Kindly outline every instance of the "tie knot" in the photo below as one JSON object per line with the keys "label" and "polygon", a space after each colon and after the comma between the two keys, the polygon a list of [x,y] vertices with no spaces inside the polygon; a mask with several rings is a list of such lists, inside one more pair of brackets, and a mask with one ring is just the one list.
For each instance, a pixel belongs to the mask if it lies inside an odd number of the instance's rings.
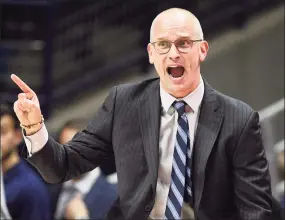
{"label": "tie knot", "polygon": [[176,110],[178,112],[179,116],[182,116],[185,112],[185,107],[187,104],[183,101],[174,101],[173,106]]}

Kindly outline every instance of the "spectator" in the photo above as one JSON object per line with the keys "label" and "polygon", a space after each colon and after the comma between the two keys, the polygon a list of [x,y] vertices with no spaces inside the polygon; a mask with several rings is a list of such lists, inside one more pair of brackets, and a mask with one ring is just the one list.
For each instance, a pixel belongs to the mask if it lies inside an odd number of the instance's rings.
{"label": "spectator", "polygon": [[[116,190],[117,186],[116,174],[111,175],[106,177],[106,176],[102,174],[100,168],[97,168],[77,178],[73,179],[63,184],[53,185],[52,188],[52,193],[53,209],[55,210],[54,217],[57,219],[80,219],[78,218],[102,219],[110,208],[117,196]],[[72,139],[75,134],[83,128],[84,124],[84,120],[78,119],[69,121],[63,125],[59,132],[58,141],[63,144]]]}
{"label": "spectator", "polygon": [[1,108],[1,148],[2,152],[1,157],[1,161],[3,173],[4,188],[8,210],[13,220],[51,220],[50,200],[44,184],[39,177],[20,157],[18,153],[18,146],[22,141],[22,133],[18,126],[18,122],[13,110],[8,107],[3,105]]}
{"label": "spectator", "polygon": [[6,204],[5,193],[3,185],[3,179],[2,168],[1,171],[1,184],[0,182],[1,186],[1,212],[0,219],[11,219],[8,209]]}

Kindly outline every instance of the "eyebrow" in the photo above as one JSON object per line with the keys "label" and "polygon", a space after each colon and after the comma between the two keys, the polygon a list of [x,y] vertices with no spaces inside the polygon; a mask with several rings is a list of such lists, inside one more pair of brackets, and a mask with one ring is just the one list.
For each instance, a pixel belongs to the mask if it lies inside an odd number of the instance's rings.
{"label": "eyebrow", "polygon": [[[174,40],[177,41],[183,39],[191,39],[191,37],[189,36],[178,36],[178,39]],[[164,40],[169,41],[171,40],[167,39],[167,37],[160,37],[155,40],[157,41],[161,41]]]}
{"label": "eyebrow", "polygon": [[156,41],[161,40],[168,40],[167,37],[168,36],[163,36],[158,38],[157,37]]}
{"label": "eyebrow", "polygon": [[[175,33],[175,37],[176,36],[179,38],[177,39],[184,38],[188,38],[190,39],[194,36],[191,34],[182,32],[179,32]],[[163,40],[168,40],[167,37],[168,39],[168,35],[164,35],[164,34],[162,35],[156,39],[156,41]]]}

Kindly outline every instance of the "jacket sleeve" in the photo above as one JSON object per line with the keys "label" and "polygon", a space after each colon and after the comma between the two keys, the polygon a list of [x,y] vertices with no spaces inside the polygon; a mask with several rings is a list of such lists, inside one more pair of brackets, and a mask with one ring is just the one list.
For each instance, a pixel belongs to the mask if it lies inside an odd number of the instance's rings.
{"label": "jacket sleeve", "polygon": [[257,112],[252,112],[243,129],[234,153],[233,165],[234,167],[234,180],[235,200],[239,215],[241,220],[262,220],[271,219],[272,205],[271,186],[267,160],[265,155],[265,151],[263,146],[260,126],[259,121],[259,117]]}
{"label": "jacket sleeve", "polygon": [[48,140],[44,147],[38,152],[37,152],[27,159],[33,166],[35,166],[45,180],[50,183],[58,183],[63,182],[78,176],[95,168],[106,161],[114,161],[114,155],[112,147],[112,136],[114,112],[116,95],[116,86],[111,91],[101,107],[99,109],[95,117],[87,126],[84,130],[76,134],[72,140],[65,145],[61,145],[55,141],[52,137],[49,136]]}

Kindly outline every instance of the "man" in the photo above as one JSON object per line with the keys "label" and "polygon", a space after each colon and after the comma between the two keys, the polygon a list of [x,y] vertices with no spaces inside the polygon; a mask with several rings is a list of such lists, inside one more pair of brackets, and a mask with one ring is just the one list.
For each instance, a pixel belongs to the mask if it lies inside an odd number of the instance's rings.
{"label": "man", "polygon": [[48,194],[44,184],[40,178],[25,161],[21,159],[18,153],[18,147],[22,140],[23,139],[21,131],[18,126],[18,122],[13,110],[8,107],[3,105],[1,109],[1,161],[5,194],[7,206],[12,219],[17,220],[40,220],[38,219],[48,220],[52,219],[51,217],[50,202]]}
{"label": "man", "polygon": [[[55,184],[51,186],[53,210],[55,210],[55,219],[102,219],[116,199],[117,195],[116,188],[117,188],[116,179],[116,174],[106,176],[102,174],[99,167],[91,171],[80,176],[79,178],[75,178],[63,184]],[[58,140],[60,144],[64,144],[71,140],[76,133],[82,130],[84,120],[80,119],[74,119],[66,122],[59,131]]]}
{"label": "man", "polygon": [[201,78],[200,65],[205,59],[208,51],[208,43],[203,38],[203,33],[199,22],[195,16],[186,10],[174,8],[160,13],[153,21],[150,33],[150,42],[147,47],[150,61],[155,67],[160,79],[154,79],[135,84],[118,86],[113,88],[94,119],[83,132],[78,133],[68,145],[60,145],[49,136],[41,118],[41,112],[36,94],[22,81],[13,74],[12,79],[23,91],[15,103],[14,108],[26,132],[26,142],[29,155],[28,160],[38,168],[46,180],[53,183],[63,182],[95,168],[105,160],[115,160],[118,182],[118,191],[119,197],[106,216],[107,219],[138,219],[157,218],[178,219],[184,217],[180,214],[186,205],[194,210],[195,218],[201,220],[262,220],[269,219],[272,209],[271,188],[267,162],[261,138],[258,114],[244,103],[226,96],[216,91]]}

